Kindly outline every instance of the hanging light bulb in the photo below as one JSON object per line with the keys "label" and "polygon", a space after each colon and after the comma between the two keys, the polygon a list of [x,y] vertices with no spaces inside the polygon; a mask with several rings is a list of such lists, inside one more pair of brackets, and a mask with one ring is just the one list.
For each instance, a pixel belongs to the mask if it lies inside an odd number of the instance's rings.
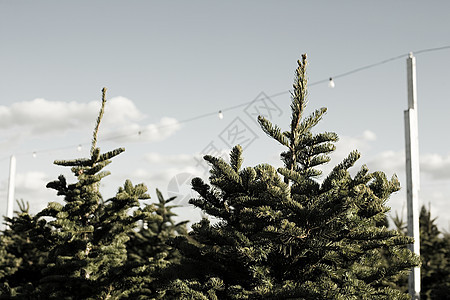
{"label": "hanging light bulb", "polygon": [[36,152],[33,152],[32,155],[33,158],[36,158],[37,156]]}
{"label": "hanging light bulb", "polygon": [[80,143],[77,148],[77,151],[80,152],[81,152],[82,148],[82,146]]}
{"label": "hanging light bulb", "polygon": [[335,86],[335,84],[332,77],[330,77],[329,80],[328,87],[330,88],[334,88]]}
{"label": "hanging light bulb", "polygon": [[221,110],[219,110],[218,115],[219,119],[223,119],[224,117],[224,116]]}

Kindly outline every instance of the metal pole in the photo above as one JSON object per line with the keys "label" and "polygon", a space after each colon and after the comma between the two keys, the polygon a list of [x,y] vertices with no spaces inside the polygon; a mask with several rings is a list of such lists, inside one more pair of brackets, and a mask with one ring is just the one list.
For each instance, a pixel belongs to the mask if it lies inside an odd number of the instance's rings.
{"label": "metal pole", "polygon": [[[408,101],[408,109],[404,111],[405,131],[406,176],[407,182],[407,207],[408,235],[414,238],[414,243],[409,245],[409,249],[420,256],[420,242],[419,219],[419,194],[420,184],[419,161],[419,143],[418,134],[417,101],[416,78],[416,68],[415,57],[410,53],[407,59],[407,79]],[[420,299],[420,268],[416,267],[411,270],[409,277],[409,294],[413,300]]]}
{"label": "metal pole", "polygon": [[8,189],[7,208],[7,212],[6,216],[11,219],[13,216],[14,197],[15,191],[15,183],[16,163],[16,159],[14,155],[12,155],[10,159],[10,167],[9,178]]}

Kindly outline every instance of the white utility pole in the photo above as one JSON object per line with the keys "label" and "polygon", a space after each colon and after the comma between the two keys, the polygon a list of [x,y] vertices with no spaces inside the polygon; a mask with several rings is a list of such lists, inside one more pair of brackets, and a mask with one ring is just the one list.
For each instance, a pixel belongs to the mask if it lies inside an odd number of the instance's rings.
{"label": "white utility pole", "polygon": [[[419,194],[420,184],[419,161],[418,117],[417,110],[416,68],[416,63],[415,58],[411,52],[407,60],[407,73],[408,109],[404,111],[405,131],[405,143],[407,191],[407,216],[408,235],[414,238],[414,243],[409,245],[409,249],[420,256],[420,242],[419,219]],[[421,288],[420,279],[420,267],[412,268],[409,277],[409,293],[412,299],[416,300],[420,299],[420,292]]]}
{"label": "white utility pole", "polygon": [[9,181],[8,185],[7,212],[6,216],[11,219],[13,216],[14,197],[15,195],[15,183],[16,163],[16,159],[14,155],[12,155],[10,159]]}

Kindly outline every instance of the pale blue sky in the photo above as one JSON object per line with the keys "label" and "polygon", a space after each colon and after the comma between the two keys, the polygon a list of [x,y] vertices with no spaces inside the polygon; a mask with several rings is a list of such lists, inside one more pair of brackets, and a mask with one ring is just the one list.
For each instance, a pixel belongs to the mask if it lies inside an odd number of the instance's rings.
{"label": "pale blue sky", "polygon": [[[238,118],[258,137],[244,152],[246,165],[266,162],[277,164],[279,148],[267,138],[248,115],[245,106],[224,112],[223,121],[215,115],[184,123],[178,122],[252,101],[262,92],[269,96],[291,89],[296,61],[303,52],[309,56],[308,74],[311,83],[404,54],[402,58],[336,79],[336,87],[330,90],[325,82],[311,86],[309,92],[309,110],[323,106],[329,107],[328,113],[318,129],[337,132],[342,138],[331,166],[338,163],[351,149],[358,148],[363,154],[360,164],[367,163],[370,169],[385,171],[389,177],[396,172],[404,185],[404,161],[403,111],[406,107],[406,56],[408,52],[450,45],[450,3],[446,1],[339,1],[164,1],[0,1],[0,164],[4,174],[0,176],[0,196],[5,200],[10,155],[17,154],[17,197],[29,201],[37,209],[42,208],[46,201],[55,199],[53,191],[45,191],[45,183],[56,178],[63,169],[52,165],[54,159],[65,159],[87,154],[90,137],[97,111],[94,101],[99,101],[102,87],[107,86],[109,102],[102,133],[103,137],[126,134],[128,138],[99,142],[103,150],[123,146],[128,150],[111,164],[112,176],[104,182],[105,193],[111,193],[128,177],[135,183],[146,182],[153,196],[156,186],[167,196],[169,181],[181,173],[206,176],[195,160],[211,144],[225,151],[229,148],[223,138],[227,128]],[[448,139],[450,104],[449,49],[417,54],[420,150],[422,163],[421,199],[430,206],[444,228],[449,229],[450,143]],[[286,129],[289,122],[289,94],[270,98],[283,113],[273,117],[275,122]],[[393,197],[390,203],[394,210],[400,210],[405,200],[404,189]],[[199,213],[186,208],[179,214],[188,218],[197,218]],[[173,124],[178,124],[171,127],[156,127],[151,124]],[[79,144],[84,146],[80,153],[75,147]]]}

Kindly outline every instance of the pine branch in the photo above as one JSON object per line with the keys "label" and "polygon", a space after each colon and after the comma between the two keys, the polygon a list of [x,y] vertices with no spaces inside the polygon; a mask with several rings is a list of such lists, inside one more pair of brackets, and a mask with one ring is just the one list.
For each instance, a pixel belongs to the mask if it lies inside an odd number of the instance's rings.
{"label": "pine branch", "polygon": [[[296,130],[296,137],[297,137],[308,132],[315,126],[320,122],[323,116],[326,112],[328,108],[321,108],[316,110],[310,115],[301,122],[301,124],[297,125]],[[294,145],[296,146],[298,145],[298,141],[296,138],[294,141]]]}
{"label": "pine branch", "polygon": [[242,147],[239,145],[238,145],[234,147],[233,148],[230,154],[230,164],[235,172],[238,172],[240,169],[242,165],[243,160],[242,155]]}
{"label": "pine branch", "polygon": [[86,166],[90,166],[92,165],[92,161],[91,159],[83,158],[79,158],[81,159],[67,160],[56,160],[55,159],[54,164],[62,166],[82,166],[80,167]]}
{"label": "pine branch", "polygon": [[326,190],[330,188],[333,182],[333,181],[338,180],[344,170],[346,172],[349,168],[353,166],[356,161],[360,158],[360,154],[359,152],[355,150],[350,153],[347,158],[344,159],[341,163],[334,167],[330,174],[327,177],[323,182],[322,187],[323,190]]}
{"label": "pine branch", "polygon": [[205,155],[204,158],[207,161],[213,166],[213,170],[210,172],[212,172],[214,176],[216,172],[218,176],[211,177],[211,180],[216,179],[220,180],[222,179],[220,175],[222,175],[229,180],[238,184],[241,184],[241,180],[239,174],[235,171],[233,167],[228,164],[221,158],[217,158],[209,155]]}
{"label": "pine branch", "polygon": [[263,117],[262,116],[258,116],[258,121],[261,127],[265,133],[276,140],[281,144],[287,147],[289,147],[289,140],[287,136],[283,133],[282,133],[280,128],[278,126],[274,125],[269,121]]}
{"label": "pine branch", "polygon": [[116,156],[125,151],[125,150],[126,149],[121,147],[105,153],[98,156],[97,160],[94,162],[100,162],[111,159],[112,158]]}

